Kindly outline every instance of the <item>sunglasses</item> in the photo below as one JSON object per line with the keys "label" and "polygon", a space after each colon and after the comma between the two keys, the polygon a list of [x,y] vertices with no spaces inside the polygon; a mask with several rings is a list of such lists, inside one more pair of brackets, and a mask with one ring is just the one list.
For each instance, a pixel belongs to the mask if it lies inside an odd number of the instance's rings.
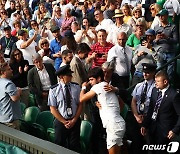
{"label": "sunglasses", "polygon": [[143,27],[143,25],[135,25],[138,27]]}
{"label": "sunglasses", "polygon": [[61,12],[61,10],[57,10],[54,12]]}
{"label": "sunglasses", "polygon": [[31,23],[32,27],[34,25],[37,25],[37,23]]}
{"label": "sunglasses", "polygon": [[17,7],[21,7],[19,6],[14,6]]}
{"label": "sunglasses", "polygon": [[44,44],[48,44],[48,42],[44,42],[40,44],[42,45],[40,46],[46,45]]}
{"label": "sunglasses", "polygon": [[98,13],[96,14],[94,14],[94,16],[98,16],[100,14]]}
{"label": "sunglasses", "polygon": [[16,53],[16,54],[13,55],[15,56],[20,55],[20,53]]}

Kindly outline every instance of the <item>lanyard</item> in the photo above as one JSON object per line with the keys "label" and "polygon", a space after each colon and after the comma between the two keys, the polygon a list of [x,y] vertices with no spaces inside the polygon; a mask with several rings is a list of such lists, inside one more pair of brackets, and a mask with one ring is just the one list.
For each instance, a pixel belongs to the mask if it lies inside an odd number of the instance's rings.
{"label": "lanyard", "polygon": [[[148,83],[148,88],[146,92],[146,96],[147,98],[147,93],[150,89],[154,82],[154,80],[153,80],[150,85],[150,87]],[[143,87],[141,91],[141,96],[143,94],[145,86],[145,81],[143,84]]]}
{"label": "lanyard", "polygon": [[6,48],[9,48],[9,45],[12,37],[11,36],[8,42],[6,37],[5,36]]}

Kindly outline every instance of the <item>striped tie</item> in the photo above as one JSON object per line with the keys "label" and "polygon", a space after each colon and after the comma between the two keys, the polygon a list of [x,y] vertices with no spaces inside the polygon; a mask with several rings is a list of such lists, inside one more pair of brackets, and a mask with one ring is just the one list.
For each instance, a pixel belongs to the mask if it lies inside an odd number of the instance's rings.
{"label": "striped tie", "polygon": [[154,111],[158,111],[162,100],[162,93],[163,92],[159,91],[158,96],[155,107]]}

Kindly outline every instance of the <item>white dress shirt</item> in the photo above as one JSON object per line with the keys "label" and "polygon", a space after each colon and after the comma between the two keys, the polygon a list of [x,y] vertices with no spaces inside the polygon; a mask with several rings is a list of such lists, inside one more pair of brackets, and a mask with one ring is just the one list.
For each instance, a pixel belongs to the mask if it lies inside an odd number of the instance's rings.
{"label": "white dress shirt", "polygon": [[47,71],[43,65],[43,69],[42,70],[38,69],[37,69],[39,76],[42,86],[42,89],[45,91],[49,90],[51,86],[51,84],[48,72]]}
{"label": "white dress shirt", "polygon": [[[115,58],[116,63],[115,66],[115,72],[120,76],[129,76],[131,68],[133,53],[131,49],[127,46],[125,46],[125,48],[122,47],[118,44],[117,44],[109,50],[107,60],[109,62]],[[127,63],[126,60],[125,54],[127,55],[128,61]]]}
{"label": "white dress shirt", "polygon": [[106,31],[108,34],[111,29],[111,26],[114,24],[112,20],[110,19],[104,19],[96,26],[95,30],[97,31],[101,29],[107,30]]}

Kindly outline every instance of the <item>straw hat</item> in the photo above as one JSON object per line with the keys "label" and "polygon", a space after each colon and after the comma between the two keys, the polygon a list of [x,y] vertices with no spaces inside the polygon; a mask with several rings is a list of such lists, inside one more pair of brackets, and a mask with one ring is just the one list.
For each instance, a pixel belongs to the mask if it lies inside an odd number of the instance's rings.
{"label": "straw hat", "polygon": [[124,16],[121,10],[120,9],[116,9],[115,12],[115,16],[112,17],[115,18],[116,18]]}

